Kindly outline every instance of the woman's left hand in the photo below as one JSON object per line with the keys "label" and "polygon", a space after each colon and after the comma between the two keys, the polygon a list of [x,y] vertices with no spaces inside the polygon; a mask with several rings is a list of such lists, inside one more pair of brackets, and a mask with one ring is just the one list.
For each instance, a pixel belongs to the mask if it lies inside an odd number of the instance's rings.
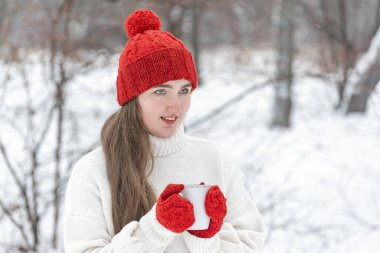
{"label": "woman's left hand", "polygon": [[227,213],[226,199],[218,186],[214,184],[208,191],[206,195],[205,201],[205,205],[206,213],[210,218],[210,223],[208,229],[204,230],[188,230],[188,232],[198,237],[205,238],[212,238],[215,234],[219,232],[223,224],[224,219]]}

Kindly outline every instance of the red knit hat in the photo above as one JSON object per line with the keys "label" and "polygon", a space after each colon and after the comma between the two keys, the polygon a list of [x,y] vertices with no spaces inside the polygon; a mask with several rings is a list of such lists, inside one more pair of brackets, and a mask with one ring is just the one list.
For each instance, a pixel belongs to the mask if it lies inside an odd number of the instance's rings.
{"label": "red knit hat", "polygon": [[120,57],[117,80],[117,98],[119,105],[123,105],[143,92],[155,86],[172,80],[183,79],[189,80],[192,84],[192,90],[196,89],[198,81],[196,69],[191,53],[187,49],[181,40],[177,38],[172,34],[168,32],[160,30],[161,24],[160,18],[152,11],[148,10],[137,10],[126,18],[125,25],[126,33],[129,39]]}

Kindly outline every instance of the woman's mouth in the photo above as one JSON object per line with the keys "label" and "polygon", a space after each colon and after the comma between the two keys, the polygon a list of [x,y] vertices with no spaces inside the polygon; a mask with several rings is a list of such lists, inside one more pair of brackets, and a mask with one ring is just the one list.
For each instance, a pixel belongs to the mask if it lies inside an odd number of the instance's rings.
{"label": "woman's mouth", "polygon": [[176,121],[178,117],[161,117],[161,118],[166,124],[171,125],[175,124]]}

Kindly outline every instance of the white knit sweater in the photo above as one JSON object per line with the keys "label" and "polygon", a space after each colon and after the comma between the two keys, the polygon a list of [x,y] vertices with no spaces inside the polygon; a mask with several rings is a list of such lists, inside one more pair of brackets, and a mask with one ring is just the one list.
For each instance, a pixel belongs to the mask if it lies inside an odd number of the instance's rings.
{"label": "white knit sweater", "polygon": [[81,158],[74,167],[67,187],[66,194],[64,222],[64,245],[66,253],[135,253],[150,252],[159,253],[163,252],[172,253],[203,252],[207,253],[220,252],[234,253],[247,252],[260,252],[267,232],[257,208],[245,190],[236,164],[226,151],[219,144],[186,135],[182,125],[175,135],[164,139],[150,135],[155,161],[153,171],[149,179],[158,196],[169,183],[197,184],[202,181],[212,185],[219,185],[227,200],[227,208],[228,212],[221,230],[214,237],[207,239],[197,237],[187,232],[177,234],[163,227],[156,219],[155,206],[144,216],[138,221],[133,221],[127,224],[118,234],[114,234],[111,211],[111,197],[102,148],[98,148]]}

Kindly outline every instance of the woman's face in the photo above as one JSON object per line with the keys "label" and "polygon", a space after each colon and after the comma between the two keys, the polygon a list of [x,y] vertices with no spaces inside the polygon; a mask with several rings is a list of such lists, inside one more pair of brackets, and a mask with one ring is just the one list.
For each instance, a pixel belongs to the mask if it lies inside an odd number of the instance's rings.
{"label": "woman's face", "polygon": [[141,109],[142,119],[144,124],[150,133],[158,137],[165,138],[173,135],[179,127],[183,121],[190,106],[191,98],[191,92],[192,86],[190,82],[184,79],[165,82],[167,83],[158,85],[140,94],[137,98]]}

